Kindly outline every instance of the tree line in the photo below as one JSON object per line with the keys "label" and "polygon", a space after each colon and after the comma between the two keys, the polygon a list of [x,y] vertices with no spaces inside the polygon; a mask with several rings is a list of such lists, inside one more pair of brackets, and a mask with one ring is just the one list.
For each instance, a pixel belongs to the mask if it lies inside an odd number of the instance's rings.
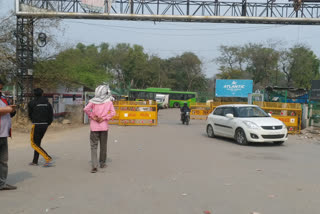
{"label": "tree line", "polygon": [[202,63],[198,56],[190,52],[186,52],[180,55],[166,59],[162,59],[156,56],[147,54],[141,45],[131,45],[123,43],[111,46],[107,43],[103,43],[99,45],[86,45],[79,43],[76,47],[67,49],[59,53],[54,58],[38,61],[35,65],[34,77],[38,83],[47,87],[55,87],[60,83],[70,86],[83,85],[89,88],[94,88],[98,84],[105,83],[110,84],[111,88],[122,89],[155,87],[170,88],[177,90],[190,91],[198,91],[206,90],[207,86],[207,79],[202,70]]}
{"label": "tree line", "polygon": [[287,49],[276,49],[282,46],[257,44],[250,43],[242,46],[220,46],[220,56],[215,60],[219,65],[220,73],[216,75],[216,78],[221,79],[253,79],[255,89],[263,89],[267,86],[277,86],[310,89],[312,80],[320,78],[320,74],[319,70],[320,66],[320,61],[313,51],[303,44],[299,44]]}

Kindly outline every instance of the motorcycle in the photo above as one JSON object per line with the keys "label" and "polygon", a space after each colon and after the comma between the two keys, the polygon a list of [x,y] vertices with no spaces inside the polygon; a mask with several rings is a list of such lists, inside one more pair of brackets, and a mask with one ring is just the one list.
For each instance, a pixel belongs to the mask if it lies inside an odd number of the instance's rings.
{"label": "motorcycle", "polygon": [[184,124],[189,125],[190,117],[190,112],[182,112],[181,114],[181,118],[182,124]]}

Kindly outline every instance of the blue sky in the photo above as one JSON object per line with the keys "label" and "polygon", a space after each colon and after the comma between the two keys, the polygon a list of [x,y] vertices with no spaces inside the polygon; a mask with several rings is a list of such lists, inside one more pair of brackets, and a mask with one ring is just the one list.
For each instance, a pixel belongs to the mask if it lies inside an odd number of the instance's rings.
{"label": "blue sky", "polygon": [[[186,23],[166,22],[158,23],[143,21],[145,22],[98,20],[73,20],[69,19],[61,22],[64,32],[56,32],[58,40],[63,43],[72,45],[81,42],[85,44],[98,44],[105,42],[114,45],[121,43],[137,44],[143,46],[147,53],[156,55],[162,58],[167,58],[175,56],[187,51],[191,51],[198,55],[204,64],[204,71],[209,78],[218,72],[218,66],[212,60],[220,55],[218,50],[220,45],[242,45],[248,43],[267,43],[270,41],[282,41],[284,47],[288,48],[297,43],[303,43],[310,47],[319,58],[320,56],[320,26],[304,26],[282,25],[230,24],[206,23]],[[14,0],[0,0],[0,17],[5,15],[14,8]]]}

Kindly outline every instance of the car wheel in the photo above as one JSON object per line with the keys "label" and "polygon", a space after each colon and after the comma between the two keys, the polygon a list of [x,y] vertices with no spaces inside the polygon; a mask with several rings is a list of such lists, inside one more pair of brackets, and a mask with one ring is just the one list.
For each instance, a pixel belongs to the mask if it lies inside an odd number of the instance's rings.
{"label": "car wheel", "polygon": [[244,131],[242,131],[244,130],[240,128],[236,130],[235,138],[236,142],[240,145],[248,145],[248,142]]}
{"label": "car wheel", "polygon": [[215,137],[213,127],[210,125],[208,125],[207,128],[207,133],[208,137],[213,138]]}
{"label": "car wheel", "polygon": [[175,108],[180,108],[180,104],[176,102],[175,102],[173,106]]}
{"label": "car wheel", "polygon": [[272,143],[276,144],[274,145],[281,145],[285,142],[283,141],[277,141]]}

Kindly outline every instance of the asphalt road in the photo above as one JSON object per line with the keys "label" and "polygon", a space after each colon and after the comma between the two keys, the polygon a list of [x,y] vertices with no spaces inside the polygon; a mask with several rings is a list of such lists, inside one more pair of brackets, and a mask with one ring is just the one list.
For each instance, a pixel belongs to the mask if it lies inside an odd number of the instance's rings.
{"label": "asphalt road", "polygon": [[51,168],[44,168],[40,166],[29,166],[33,152],[30,145],[28,134],[18,134],[10,141],[9,156],[9,183],[17,185],[18,189],[14,191],[0,191],[0,214],[40,214],[44,213],[61,214],[198,214],[206,213],[217,214],[248,214],[256,212],[262,214],[313,214],[320,213],[320,143],[293,136],[282,146],[275,146],[268,144],[248,146],[239,146],[231,140],[221,138],[215,139],[208,138],[205,133],[205,121],[191,121],[190,126],[182,125],[179,121],[179,113],[177,109],[159,111],[160,118],[158,127],[125,127],[111,126],[108,144],[108,167],[95,174],[90,174],[89,125],[57,132],[49,129],[42,146],[55,158],[56,166]]}

